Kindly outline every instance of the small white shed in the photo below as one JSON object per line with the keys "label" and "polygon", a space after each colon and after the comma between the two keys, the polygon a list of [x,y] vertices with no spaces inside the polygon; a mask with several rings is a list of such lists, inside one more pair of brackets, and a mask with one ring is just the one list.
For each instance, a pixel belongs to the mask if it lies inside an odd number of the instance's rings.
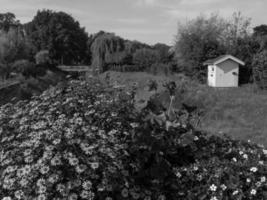
{"label": "small white shed", "polygon": [[245,65],[245,63],[237,58],[233,56],[229,55],[224,55],[214,59],[208,60],[203,64],[208,66],[208,74],[207,81],[209,86],[214,87],[238,87],[239,77],[239,65]]}

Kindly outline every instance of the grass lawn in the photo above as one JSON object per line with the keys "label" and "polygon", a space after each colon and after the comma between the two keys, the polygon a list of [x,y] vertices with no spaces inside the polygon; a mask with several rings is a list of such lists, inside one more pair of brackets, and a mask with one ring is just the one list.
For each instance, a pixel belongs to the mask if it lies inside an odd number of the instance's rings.
{"label": "grass lawn", "polygon": [[[179,89],[176,98],[175,106],[179,107],[182,101],[190,105],[195,105],[204,110],[205,114],[202,118],[200,127],[197,127],[207,132],[218,135],[227,134],[234,138],[246,140],[250,140],[253,142],[267,146],[267,92],[257,90],[251,85],[247,85],[237,88],[211,88],[205,85],[201,85],[193,81],[186,81],[180,76],[156,76],[141,72],[122,73],[116,72],[110,72],[111,81],[116,81],[120,84],[130,85],[134,82],[138,82],[137,100],[149,98],[150,94],[146,89],[147,80],[155,80],[159,83],[159,87],[158,91],[161,92],[165,89],[160,85],[168,80],[172,80],[176,81]],[[169,99],[167,94],[162,95],[163,100],[167,103]],[[181,87],[183,88],[183,92],[181,93]],[[101,76],[104,77],[105,73]]]}

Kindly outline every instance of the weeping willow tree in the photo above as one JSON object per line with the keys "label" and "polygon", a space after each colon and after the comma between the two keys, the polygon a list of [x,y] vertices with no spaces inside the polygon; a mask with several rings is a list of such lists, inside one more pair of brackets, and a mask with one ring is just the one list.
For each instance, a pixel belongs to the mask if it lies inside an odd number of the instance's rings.
{"label": "weeping willow tree", "polygon": [[115,34],[109,33],[104,33],[95,39],[91,46],[92,58],[92,65],[94,68],[98,68],[102,73],[106,69],[107,65],[114,64],[122,64],[127,55],[127,53],[125,49],[125,44],[123,39],[114,35]]}
{"label": "weeping willow tree", "polygon": [[133,41],[125,40],[119,37],[112,33],[108,33],[101,31],[98,33],[94,35],[96,36],[91,38],[90,47],[91,55],[92,59],[91,63],[95,70],[97,68],[102,72],[106,70],[107,70],[109,66],[120,65],[120,66],[125,65],[133,65],[133,55],[138,49],[147,48],[151,48],[149,45],[135,41]]}
{"label": "weeping willow tree", "polygon": [[31,49],[30,44],[24,34],[20,26],[18,26],[11,29],[7,32],[4,31],[0,32],[0,68],[2,79],[7,79],[11,70],[11,66],[15,61],[23,59],[27,59],[30,57],[30,53]]}

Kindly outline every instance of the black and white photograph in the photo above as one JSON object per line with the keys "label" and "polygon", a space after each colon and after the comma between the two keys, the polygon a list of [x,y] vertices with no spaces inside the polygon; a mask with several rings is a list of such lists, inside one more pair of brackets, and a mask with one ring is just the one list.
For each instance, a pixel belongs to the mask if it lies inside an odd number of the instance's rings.
{"label": "black and white photograph", "polygon": [[267,0],[46,0],[0,0],[0,200],[267,200]]}

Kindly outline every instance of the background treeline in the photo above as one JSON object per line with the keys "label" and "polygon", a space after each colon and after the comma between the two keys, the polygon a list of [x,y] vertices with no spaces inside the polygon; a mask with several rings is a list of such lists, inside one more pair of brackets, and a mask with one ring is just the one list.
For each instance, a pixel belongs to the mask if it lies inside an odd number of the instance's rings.
{"label": "background treeline", "polygon": [[234,13],[232,17],[228,19],[222,17],[217,14],[212,14],[208,16],[201,15],[194,19],[178,24],[178,29],[173,47],[165,44],[148,45],[137,41],[126,40],[114,34],[101,31],[97,33],[89,35],[81,25],[70,15],[63,12],[57,12],[49,10],[39,10],[30,23],[21,24],[12,13],[6,13],[0,14],[0,73],[2,79],[7,79],[14,73],[20,73],[26,76],[37,76],[44,73],[43,69],[47,68],[51,70],[56,70],[56,65],[90,65],[93,69],[103,72],[107,70],[122,71],[144,71],[156,74],[167,74],[175,72],[182,73],[193,78],[204,82],[206,79],[206,67],[202,65],[205,60],[213,58],[223,54],[230,54],[244,61],[246,65],[240,69],[240,83],[256,82],[261,88],[267,88],[267,68],[266,64],[267,34],[267,25],[262,25],[252,28],[250,19],[243,16],[239,13]]}

